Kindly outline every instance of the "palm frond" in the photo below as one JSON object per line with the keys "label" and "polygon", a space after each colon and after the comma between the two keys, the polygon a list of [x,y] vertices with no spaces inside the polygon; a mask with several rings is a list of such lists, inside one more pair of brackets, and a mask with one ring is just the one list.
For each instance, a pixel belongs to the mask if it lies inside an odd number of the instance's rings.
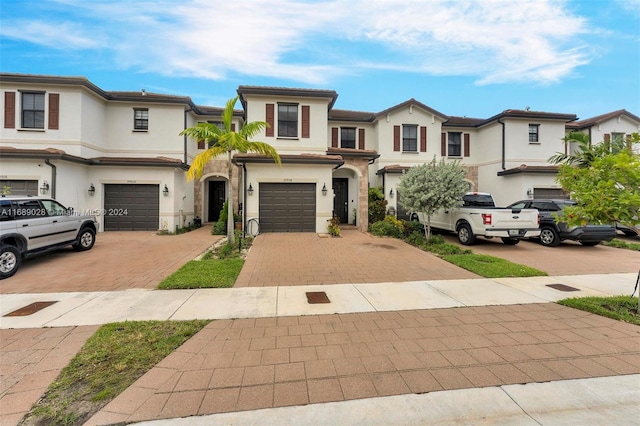
{"label": "palm frond", "polygon": [[269,126],[267,122],[261,121],[253,121],[255,122],[245,123],[240,130],[240,132],[247,140],[253,138],[263,130]]}
{"label": "palm frond", "polygon": [[268,156],[274,159],[275,162],[280,165],[281,161],[280,157],[276,150],[272,146],[267,143],[263,142],[253,141],[255,142],[248,142],[247,147],[245,152],[252,152]]}
{"label": "palm frond", "polygon": [[238,100],[239,96],[237,96],[228,100],[222,115],[222,121],[225,127],[226,133],[231,132],[231,126],[233,118],[234,107]]}
{"label": "palm frond", "polygon": [[187,180],[190,181],[194,179],[198,179],[201,177],[208,162],[214,158],[226,152],[218,146],[214,146],[200,153],[194,158],[192,163],[187,173]]}

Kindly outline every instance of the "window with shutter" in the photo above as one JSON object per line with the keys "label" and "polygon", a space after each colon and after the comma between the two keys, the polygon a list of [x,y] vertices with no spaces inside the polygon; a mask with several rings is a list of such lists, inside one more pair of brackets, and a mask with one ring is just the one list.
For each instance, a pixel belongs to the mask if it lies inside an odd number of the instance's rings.
{"label": "window with shutter", "polygon": [[404,152],[417,152],[417,131],[418,125],[402,125],[403,129],[402,150]]}
{"label": "window with shutter", "polygon": [[355,149],[356,145],[356,129],[352,127],[340,127],[340,138],[341,148],[348,148]]}
{"label": "window with shutter", "polygon": [[278,137],[290,138],[294,138],[298,136],[298,104],[283,104],[279,103],[278,106],[277,116],[278,124]]}
{"label": "window with shutter", "polygon": [[148,129],[149,113],[148,108],[134,108],[134,130],[139,131],[147,131]]}
{"label": "window with shutter", "polygon": [[466,133],[465,132],[463,136],[464,138],[464,155],[465,157],[469,157],[470,155],[470,134]]}
{"label": "window with shutter", "polygon": [[22,92],[22,118],[21,127],[27,129],[44,129],[45,105],[45,96],[44,92]]}

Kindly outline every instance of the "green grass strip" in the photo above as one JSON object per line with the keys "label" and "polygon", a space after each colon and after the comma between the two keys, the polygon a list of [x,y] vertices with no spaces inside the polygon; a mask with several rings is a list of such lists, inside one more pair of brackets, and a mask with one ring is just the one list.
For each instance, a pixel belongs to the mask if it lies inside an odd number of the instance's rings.
{"label": "green grass strip", "polygon": [[56,380],[51,384],[44,397],[34,407],[27,416],[28,424],[78,425],[83,423],[92,415],[132,384],[140,377],[210,322],[206,319],[192,321],[143,321],[111,323],[103,326],[88,340],[80,351],[62,371]]}
{"label": "green grass strip", "polygon": [[630,296],[615,296],[613,297],[586,297],[564,299],[556,302],[562,305],[589,312],[595,314],[630,323],[640,325],[640,316],[638,312],[638,298]]}
{"label": "green grass strip", "polygon": [[547,273],[524,265],[513,263],[503,259],[491,256],[478,254],[456,254],[442,256],[443,259],[449,262],[483,277],[490,278],[519,277],[542,276],[548,275]]}
{"label": "green grass strip", "polygon": [[236,258],[234,259],[216,259],[195,261],[191,261],[182,266],[179,270],[174,273],[161,282],[158,287],[160,289],[186,289],[209,288],[224,288],[233,286],[241,270],[244,263],[243,259]]}

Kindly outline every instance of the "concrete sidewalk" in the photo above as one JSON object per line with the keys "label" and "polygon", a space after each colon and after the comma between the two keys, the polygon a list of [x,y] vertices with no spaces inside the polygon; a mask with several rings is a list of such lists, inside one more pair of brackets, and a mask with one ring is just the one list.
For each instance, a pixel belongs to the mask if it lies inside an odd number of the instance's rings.
{"label": "concrete sidewalk", "polygon": [[[388,283],[312,285],[293,287],[269,287],[181,290],[146,290],[142,289],[105,292],[89,292],[14,294],[2,295],[0,307],[0,329],[80,326],[130,320],[168,320],[252,318],[409,310],[474,306],[526,304],[552,302],[569,297],[598,296],[631,294],[636,278],[634,273],[594,275],[487,279],[442,280]],[[6,317],[8,313],[35,302],[57,302],[46,308],[28,316]],[[307,302],[306,292],[325,292],[331,303],[314,305]],[[548,287],[553,284],[562,284],[576,290],[567,292]]]}

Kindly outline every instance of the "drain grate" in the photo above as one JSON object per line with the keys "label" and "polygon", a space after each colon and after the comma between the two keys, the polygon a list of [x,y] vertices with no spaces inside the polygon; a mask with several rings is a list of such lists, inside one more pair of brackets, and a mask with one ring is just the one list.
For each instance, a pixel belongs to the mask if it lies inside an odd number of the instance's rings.
{"label": "drain grate", "polygon": [[33,303],[18,309],[3,316],[5,317],[22,316],[27,316],[37,312],[53,304],[57,303],[57,301],[48,301],[44,302],[35,302]]}
{"label": "drain grate", "polygon": [[560,291],[566,292],[581,291],[578,289],[567,285],[561,284],[548,284],[547,287],[550,287]]}
{"label": "drain grate", "polygon": [[306,292],[307,300],[309,304],[331,303],[328,297],[325,292]]}

